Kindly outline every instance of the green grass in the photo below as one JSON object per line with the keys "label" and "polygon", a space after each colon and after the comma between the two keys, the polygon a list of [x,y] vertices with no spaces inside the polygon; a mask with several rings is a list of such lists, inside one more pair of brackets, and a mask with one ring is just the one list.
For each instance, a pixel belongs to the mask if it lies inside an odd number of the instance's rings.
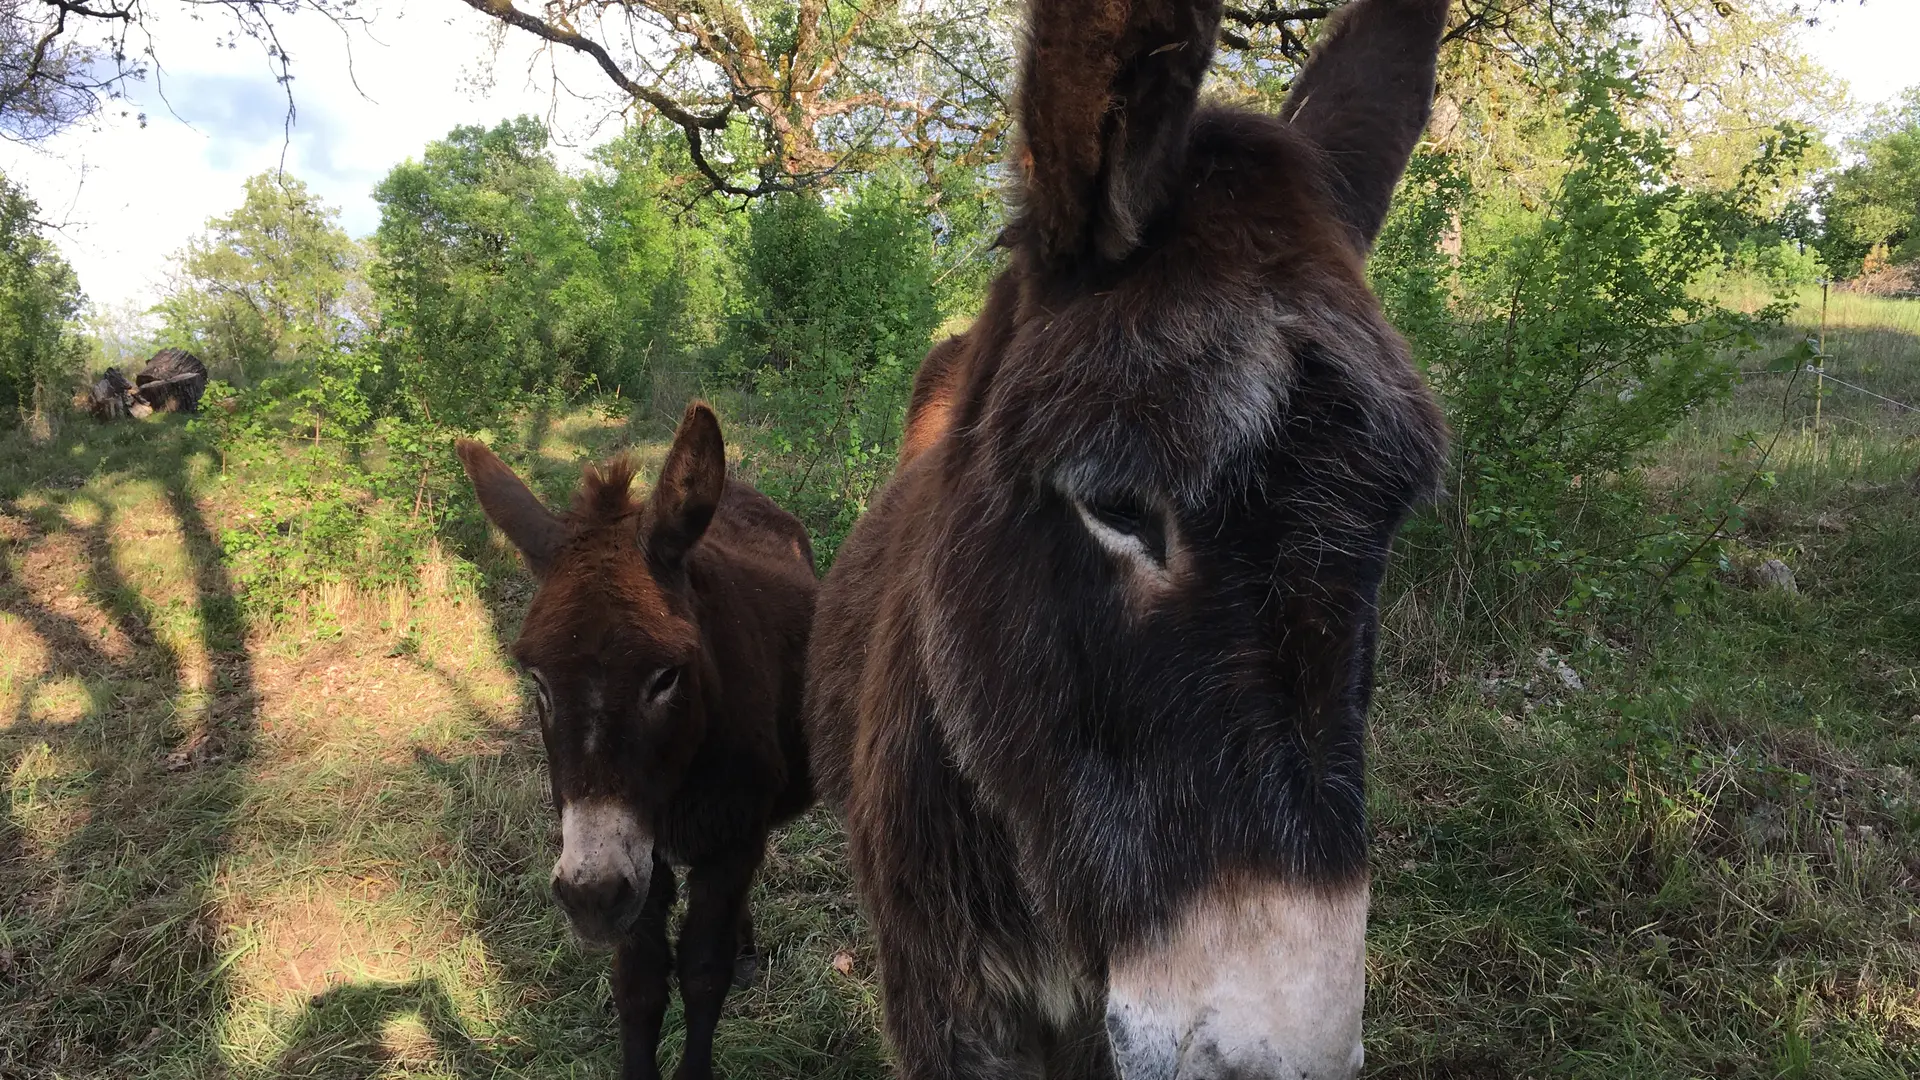
{"label": "green grass", "polygon": [[[559,1077],[611,1075],[617,1059],[603,957],[577,948],[545,895],[554,839],[537,739],[503,650],[528,591],[510,553],[484,541],[428,558],[415,589],[321,588],[302,609],[248,626],[219,537],[267,484],[266,465],[230,469],[171,417],[102,429],[74,422],[41,444],[11,435],[0,452],[0,1077]],[[1755,488],[1723,588],[1691,615],[1554,644],[1585,680],[1579,692],[1492,650],[1429,653],[1410,637],[1389,640],[1374,732],[1375,873],[1367,1028],[1371,1077],[1902,1077],[1920,1075],[1920,491],[1920,418],[1831,386],[1815,433],[1807,381],[1755,375],[1673,440],[1653,474],[1662,499],[1711,494],[1762,465],[1777,482]],[[717,1047],[727,1076],[884,1076],[871,948],[854,906],[837,825],[818,810],[779,835],[754,904],[768,963],[755,986],[730,1000]],[[1920,403],[1920,305],[1849,300],[1828,322],[1834,375],[1893,398]],[[633,440],[654,460],[673,409],[633,426],[592,413],[538,419],[514,434],[544,491],[564,494],[580,459]],[[1757,590],[1737,571],[1764,556],[1785,559],[1798,577],[1797,596]],[[1748,447],[1729,470],[1723,450],[1751,431],[1772,455]]]}

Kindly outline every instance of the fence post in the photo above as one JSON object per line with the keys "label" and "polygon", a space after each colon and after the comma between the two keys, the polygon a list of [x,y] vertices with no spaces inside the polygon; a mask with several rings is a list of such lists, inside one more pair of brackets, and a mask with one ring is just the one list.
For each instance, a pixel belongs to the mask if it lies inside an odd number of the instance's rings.
{"label": "fence post", "polygon": [[1821,319],[1816,348],[1815,363],[1816,382],[1812,450],[1815,492],[1817,492],[1820,472],[1819,440],[1824,392],[1825,337],[1827,332],[1829,280],[1823,277],[1820,280],[1822,291]]}

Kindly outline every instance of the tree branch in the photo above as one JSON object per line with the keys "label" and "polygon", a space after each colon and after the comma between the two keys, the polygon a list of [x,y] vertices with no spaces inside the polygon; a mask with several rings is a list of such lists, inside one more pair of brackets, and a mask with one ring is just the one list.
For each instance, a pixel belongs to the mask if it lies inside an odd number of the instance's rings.
{"label": "tree branch", "polygon": [[668,96],[653,88],[642,85],[629,78],[602,45],[576,32],[558,27],[515,8],[510,0],[464,0],[473,8],[502,22],[524,30],[552,43],[569,47],[592,58],[616,85],[631,96],[648,104],[678,126],[689,131],[720,130],[726,126],[732,111],[731,106],[703,115],[688,110]]}
{"label": "tree branch", "polygon": [[89,8],[83,3],[76,0],[42,0],[46,4],[59,10],[63,14],[73,14],[98,19],[118,20],[130,23],[134,20],[131,8],[110,8],[106,10],[98,10]]}
{"label": "tree branch", "polygon": [[1277,9],[1270,6],[1256,11],[1232,7],[1224,8],[1223,18],[1247,27],[1276,27],[1291,22],[1323,20],[1331,15],[1336,9],[1330,6],[1315,6],[1286,9]]}

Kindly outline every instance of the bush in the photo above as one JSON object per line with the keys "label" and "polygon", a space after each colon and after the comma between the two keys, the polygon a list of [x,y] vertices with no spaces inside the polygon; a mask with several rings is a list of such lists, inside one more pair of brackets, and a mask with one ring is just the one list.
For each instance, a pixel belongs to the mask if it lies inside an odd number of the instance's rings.
{"label": "bush", "polygon": [[1816,284],[1827,275],[1826,267],[1817,250],[1786,240],[1768,242],[1763,238],[1748,238],[1733,249],[1728,255],[1728,271],[1732,277],[1762,283],[1776,291]]}
{"label": "bush", "polygon": [[352,440],[287,438],[289,418],[303,419],[299,404],[290,412],[282,383],[271,379],[242,391],[218,381],[211,384],[191,430],[218,449],[222,475],[245,482],[249,504],[239,524],[222,532],[221,542],[249,615],[272,618],[296,607],[318,585],[344,582],[366,588],[415,585],[422,566],[434,557],[436,539],[449,516],[461,512],[461,500],[470,501],[465,482],[449,448],[456,433],[432,424],[389,417],[378,418]]}
{"label": "bush", "polygon": [[[1581,76],[1566,109],[1574,136],[1569,169],[1541,213],[1476,198],[1443,157],[1417,160],[1375,260],[1373,275],[1393,319],[1409,336],[1449,414],[1456,456],[1446,504],[1422,528],[1439,529],[1459,571],[1453,598],[1504,612],[1514,597],[1542,600],[1562,616],[1611,599],[1648,600],[1696,577],[1673,573],[1673,560],[1711,554],[1684,521],[1669,517],[1648,529],[1641,470],[1648,455],[1690,412],[1727,391],[1739,352],[1754,347],[1753,329],[1781,312],[1742,316],[1705,297],[1700,287],[1726,260],[1715,233],[1726,218],[1721,198],[1691,194],[1670,180],[1671,153],[1656,132],[1629,127],[1619,105],[1634,89],[1612,60]],[[1463,214],[1466,220],[1457,264],[1442,242]]]}

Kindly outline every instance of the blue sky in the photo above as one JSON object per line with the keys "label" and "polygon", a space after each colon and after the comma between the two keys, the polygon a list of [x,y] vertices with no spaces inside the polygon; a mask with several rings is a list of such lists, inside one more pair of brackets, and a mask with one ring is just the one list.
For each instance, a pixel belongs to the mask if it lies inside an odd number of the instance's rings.
{"label": "blue sky", "polygon": [[[367,30],[347,39],[325,21],[305,15],[280,25],[294,64],[297,113],[289,140],[286,131],[286,100],[257,47],[246,41],[229,49],[208,24],[178,19],[155,28],[161,76],[135,88],[133,107],[90,127],[69,131],[37,151],[0,142],[0,167],[41,201],[45,218],[65,224],[56,236],[92,299],[103,304],[149,303],[163,279],[167,258],[213,216],[236,206],[244,178],[282,162],[341,210],[343,223],[355,236],[370,233],[379,221],[370,190],[388,170],[458,124],[490,124],[523,111],[544,116],[555,129],[562,160],[578,164],[581,150],[617,131],[619,103],[598,71],[573,54],[540,57],[527,34],[501,34],[494,23],[456,0],[390,0]],[[1920,0],[1847,0],[1822,10],[1822,25],[1807,31],[1803,42],[1818,60],[1846,79],[1862,102],[1887,102],[1920,79],[1911,51],[1920,38]],[[148,114],[144,128],[132,116],[137,109]]]}

